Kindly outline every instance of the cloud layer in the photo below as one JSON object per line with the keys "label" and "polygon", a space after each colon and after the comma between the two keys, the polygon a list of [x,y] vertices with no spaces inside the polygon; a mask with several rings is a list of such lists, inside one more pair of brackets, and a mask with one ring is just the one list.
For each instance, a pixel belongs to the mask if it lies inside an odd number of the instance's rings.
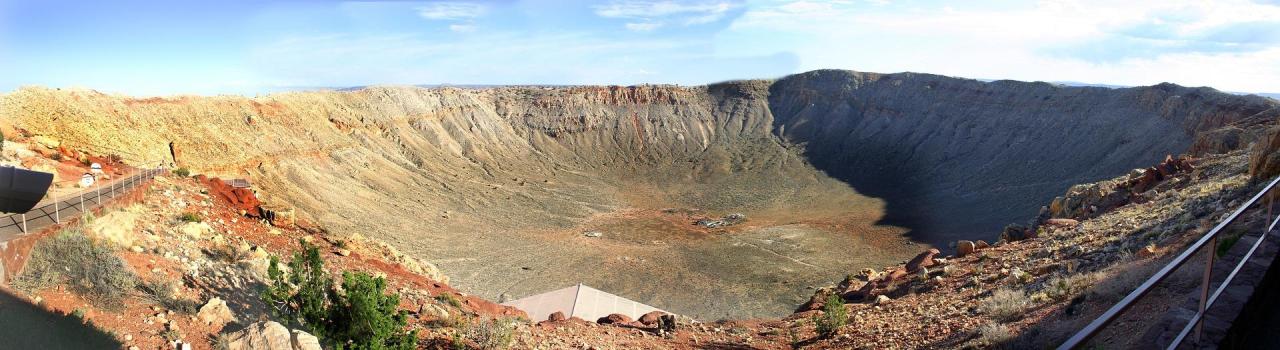
{"label": "cloud layer", "polygon": [[1280,3],[1225,0],[1210,2],[1178,0],[1152,1],[1043,0],[1034,2],[961,2],[865,0],[612,0],[588,4],[551,0],[453,1],[315,2],[185,4],[155,9],[132,8],[127,4],[68,8],[47,3],[0,4],[0,59],[13,74],[0,75],[0,89],[11,89],[22,84],[83,85],[114,91],[143,94],[236,92],[253,93],[288,87],[345,86],[379,84],[622,84],[655,83],[701,84],[731,79],[768,78],[820,68],[886,72],[916,71],[974,78],[1085,82],[1118,85],[1144,85],[1168,82],[1233,91],[1280,92]]}

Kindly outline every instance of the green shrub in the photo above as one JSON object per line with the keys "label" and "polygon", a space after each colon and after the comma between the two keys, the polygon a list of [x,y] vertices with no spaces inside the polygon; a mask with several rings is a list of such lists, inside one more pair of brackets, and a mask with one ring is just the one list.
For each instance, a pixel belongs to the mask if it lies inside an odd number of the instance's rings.
{"label": "green shrub", "polygon": [[330,307],[330,321],[333,326],[327,335],[336,348],[359,349],[416,349],[416,336],[413,331],[406,334],[403,330],[407,324],[405,311],[396,310],[400,300],[397,294],[385,294],[386,284],[384,278],[375,278],[364,272],[350,273],[343,273],[343,294],[333,298]]}
{"label": "green shrub", "polygon": [[848,313],[844,306],[844,301],[840,296],[833,294],[828,297],[823,307],[823,312],[819,315],[813,316],[816,331],[820,337],[828,337],[835,334],[837,330],[847,324],[849,317]]}
{"label": "green shrub", "polygon": [[307,328],[309,332],[318,337],[324,337],[327,312],[327,305],[332,281],[325,270],[317,247],[300,240],[303,250],[295,254],[289,264],[289,273],[287,277],[279,267],[279,259],[273,256],[268,267],[268,277],[272,282],[261,295],[264,302],[269,305],[276,316]]}
{"label": "green shrub", "polygon": [[397,310],[399,296],[395,294],[385,294],[386,284],[384,278],[376,278],[361,272],[343,274],[342,294],[332,288],[332,280],[324,268],[318,248],[301,240],[302,250],[294,255],[288,265],[288,276],[279,266],[279,258],[272,256],[268,268],[269,285],[259,295],[276,316],[292,324],[300,325],[324,341],[329,347],[337,349],[415,349],[417,340],[415,332],[404,332],[407,322],[405,312]]}
{"label": "green shrub", "polygon": [[15,287],[31,292],[57,284],[66,284],[75,293],[98,306],[111,309],[120,306],[121,302],[136,285],[136,278],[124,261],[107,246],[96,243],[82,233],[81,227],[76,226],[64,230],[57,235],[39,242],[34,249],[23,273],[16,278],[13,283]]}
{"label": "green shrub", "polygon": [[177,168],[172,171],[174,175],[181,177],[186,177],[190,176],[190,170],[186,168]]}
{"label": "green shrub", "polygon": [[197,223],[202,222],[202,218],[197,214],[193,212],[185,212],[179,216],[179,220],[183,222],[192,222]]}

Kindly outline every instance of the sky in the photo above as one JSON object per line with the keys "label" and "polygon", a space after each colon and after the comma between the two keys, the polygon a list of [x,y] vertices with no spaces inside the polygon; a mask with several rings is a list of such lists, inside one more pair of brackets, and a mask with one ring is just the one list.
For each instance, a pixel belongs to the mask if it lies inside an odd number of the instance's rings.
{"label": "sky", "polygon": [[762,0],[662,0],[554,1],[532,0],[460,1],[116,1],[0,0],[0,92],[24,86],[76,87],[143,96],[183,94],[257,94],[291,89],[396,84],[504,85],[509,84],[592,84],[625,85],[648,83],[695,85],[735,79],[773,78],[806,71],[829,68],[888,73],[910,71],[980,79],[1063,81],[1132,86],[1165,82],[1243,92],[1280,92],[1280,0],[1161,1],[907,1],[879,0],[784,1]]}

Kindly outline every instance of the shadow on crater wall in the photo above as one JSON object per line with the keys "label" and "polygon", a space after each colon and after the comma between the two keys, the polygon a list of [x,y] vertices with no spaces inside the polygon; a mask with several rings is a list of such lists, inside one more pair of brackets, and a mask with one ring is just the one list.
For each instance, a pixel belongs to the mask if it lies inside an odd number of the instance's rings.
{"label": "shadow on crater wall", "polygon": [[1243,120],[1268,107],[1261,100],[1225,94],[1206,88],[1186,88],[1170,84],[1124,89],[1060,86],[1041,82],[981,81],[914,73],[882,74],[826,70],[798,74],[781,79],[770,87],[769,101],[774,134],[804,148],[804,154],[815,167],[848,184],[861,193],[885,200],[887,213],[878,224],[906,227],[912,239],[943,247],[958,239],[997,239],[1004,224],[1026,222],[1072,185],[1108,179],[1159,162],[1166,155],[1186,152],[1197,132]]}
{"label": "shadow on crater wall", "polygon": [[0,348],[13,349],[120,349],[123,345],[110,335],[89,325],[84,324],[78,317],[51,312],[0,289]]}

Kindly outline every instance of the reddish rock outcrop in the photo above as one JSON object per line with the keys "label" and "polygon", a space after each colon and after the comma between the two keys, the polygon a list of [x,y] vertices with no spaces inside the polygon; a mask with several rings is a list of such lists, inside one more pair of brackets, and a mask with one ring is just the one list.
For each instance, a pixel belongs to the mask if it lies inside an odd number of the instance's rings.
{"label": "reddish rock outcrop", "polygon": [[236,188],[230,185],[218,178],[208,178],[203,175],[197,175],[197,180],[204,184],[209,188],[209,192],[216,197],[226,201],[231,204],[233,208],[244,212],[245,215],[256,218],[262,216],[261,203],[252,190],[245,188]]}
{"label": "reddish rock outcrop", "polygon": [[633,321],[629,316],[615,313],[604,317],[599,318],[596,323],[603,324],[623,324],[628,323]]}

